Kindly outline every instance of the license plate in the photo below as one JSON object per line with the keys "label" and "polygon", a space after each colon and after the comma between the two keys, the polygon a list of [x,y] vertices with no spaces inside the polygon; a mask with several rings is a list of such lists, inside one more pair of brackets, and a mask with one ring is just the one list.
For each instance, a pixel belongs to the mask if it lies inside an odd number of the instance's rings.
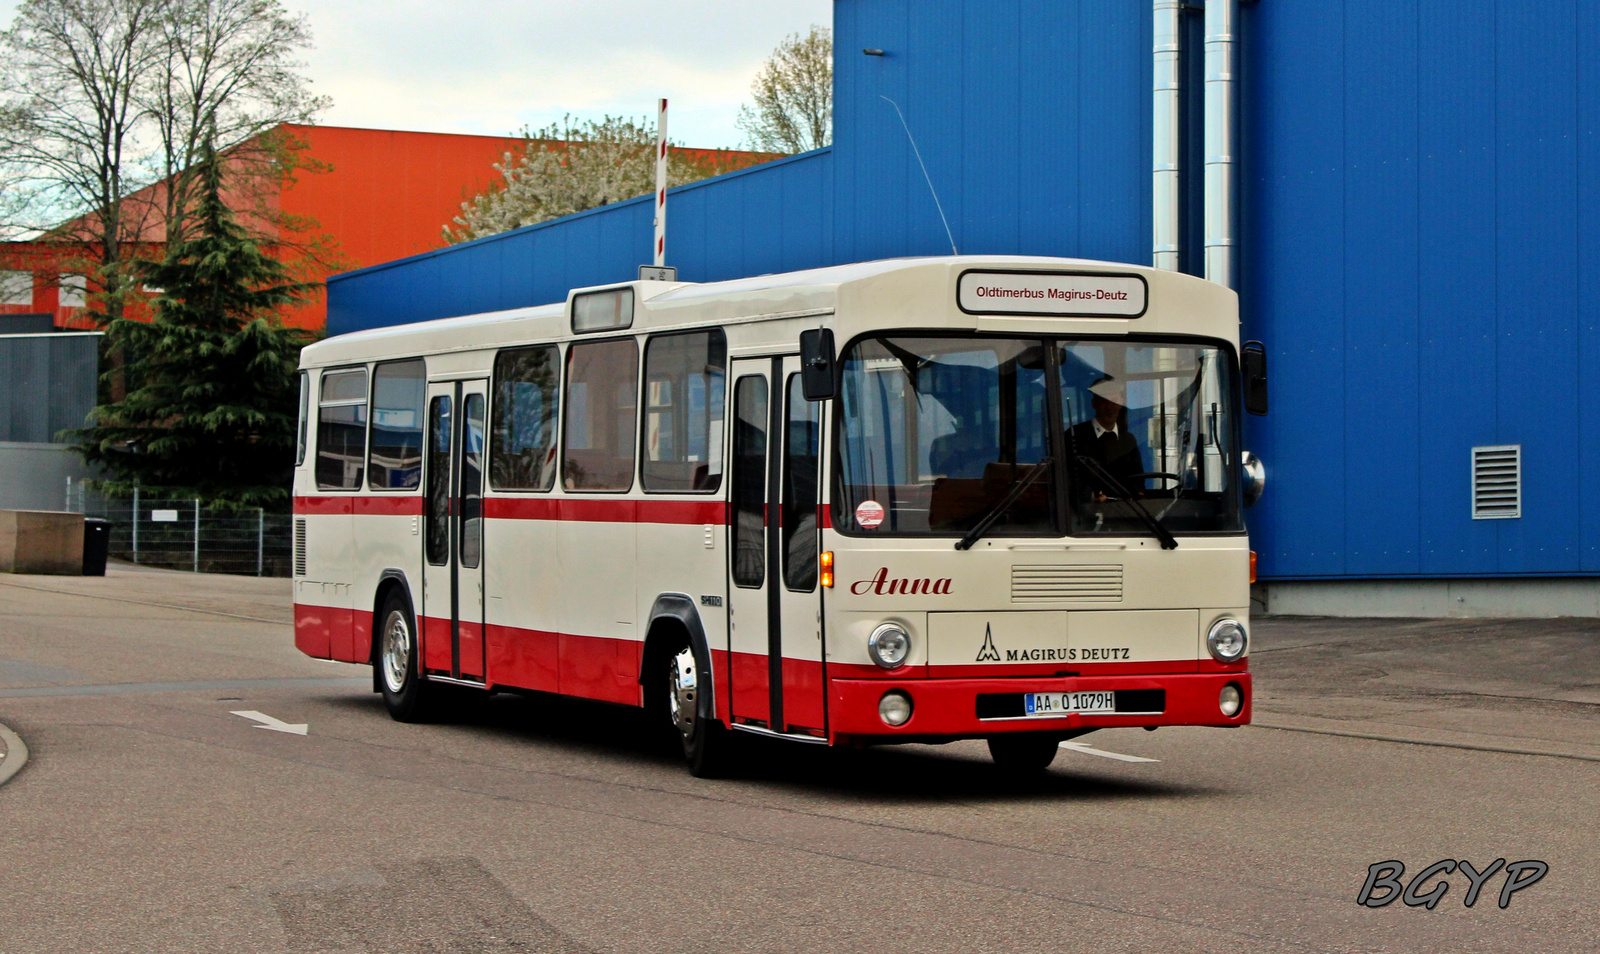
{"label": "license plate", "polygon": [[1058,717],[1073,713],[1090,714],[1115,713],[1114,693],[1110,691],[1087,691],[1083,692],[1058,692],[1024,693],[1025,713],[1027,717]]}

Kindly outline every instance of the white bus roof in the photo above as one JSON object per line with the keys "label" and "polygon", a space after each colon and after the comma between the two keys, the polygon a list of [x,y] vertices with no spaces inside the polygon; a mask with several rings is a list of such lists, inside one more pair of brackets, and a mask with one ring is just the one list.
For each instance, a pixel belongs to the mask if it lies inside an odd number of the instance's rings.
{"label": "white bus roof", "polygon": [[[709,283],[629,282],[597,287],[635,289],[634,323],[620,334],[781,320],[833,326],[840,345],[860,331],[896,328],[1002,331],[1022,334],[1091,335],[1140,333],[1197,335],[1238,342],[1237,295],[1227,288],[1188,275],[1141,266],[1076,259],[1023,256],[944,256],[880,260]],[[301,367],[321,367],[432,354],[492,349],[522,343],[591,337],[572,333],[567,302],[399,325],[341,335],[309,346],[302,351]],[[1140,276],[1148,289],[1148,306],[1139,318],[1026,315],[972,315],[957,307],[957,284],[962,273],[983,270]],[[592,290],[579,288],[567,298]]]}

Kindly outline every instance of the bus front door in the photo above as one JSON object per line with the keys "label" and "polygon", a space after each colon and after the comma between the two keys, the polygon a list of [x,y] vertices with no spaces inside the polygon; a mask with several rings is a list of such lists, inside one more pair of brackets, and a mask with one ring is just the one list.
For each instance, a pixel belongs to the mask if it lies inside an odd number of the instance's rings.
{"label": "bus front door", "polygon": [[435,382],[428,387],[428,450],[425,469],[426,488],[423,587],[423,661],[428,674],[477,683],[485,681],[483,554],[483,502],[486,420],[486,381]]}
{"label": "bus front door", "polygon": [[798,356],[735,361],[733,368],[732,439],[729,521],[729,652],[733,722],[791,735],[825,736],[825,691],[818,583],[817,513],[822,431],[819,405],[805,400],[801,391]]}

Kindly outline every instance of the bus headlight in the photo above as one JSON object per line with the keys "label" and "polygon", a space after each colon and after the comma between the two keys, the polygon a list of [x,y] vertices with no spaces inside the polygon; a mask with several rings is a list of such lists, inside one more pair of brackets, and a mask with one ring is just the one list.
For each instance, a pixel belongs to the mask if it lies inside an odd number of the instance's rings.
{"label": "bus headlight", "polygon": [[868,640],[868,652],[875,663],[883,669],[890,670],[900,667],[905,661],[911,649],[911,640],[909,634],[900,625],[893,623],[883,623],[874,630]]}
{"label": "bus headlight", "polygon": [[1231,718],[1237,715],[1241,711],[1243,700],[1242,690],[1236,683],[1229,683],[1221,689],[1219,696],[1219,708],[1223,716]]}
{"label": "bus headlight", "polygon": [[912,701],[908,694],[899,690],[891,690],[881,697],[879,707],[880,716],[885,723],[891,726],[902,726],[910,719],[913,709]]}
{"label": "bus headlight", "polygon": [[1243,625],[1236,620],[1229,618],[1217,620],[1211,627],[1207,637],[1207,648],[1213,658],[1222,663],[1234,663],[1246,654],[1248,643],[1247,634]]}

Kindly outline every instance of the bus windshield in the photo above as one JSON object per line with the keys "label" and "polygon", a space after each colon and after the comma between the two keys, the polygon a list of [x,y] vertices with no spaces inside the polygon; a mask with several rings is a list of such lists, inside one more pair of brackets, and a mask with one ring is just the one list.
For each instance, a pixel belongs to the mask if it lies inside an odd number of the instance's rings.
{"label": "bus windshield", "polygon": [[925,534],[962,536],[1025,484],[984,533],[989,536],[1148,534],[1150,516],[1172,533],[1241,531],[1231,358],[1218,346],[1103,339],[1061,340],[954,336],[872,337],[857,341],[843,356],[840,429],[840,479],[833,520],[837,528],[871,534]]}

